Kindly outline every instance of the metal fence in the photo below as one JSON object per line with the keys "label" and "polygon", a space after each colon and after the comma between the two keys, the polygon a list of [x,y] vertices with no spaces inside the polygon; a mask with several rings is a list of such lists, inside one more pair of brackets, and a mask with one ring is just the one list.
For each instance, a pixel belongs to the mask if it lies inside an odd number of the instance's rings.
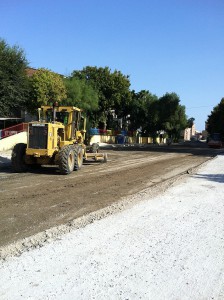
{"label": "metal fence", "polygon": [[17,134],[21,132],[27,131],[28,125],[27,123],[21,123],[4,129],[2,130],[0,130],[0,139],[1,139]]}

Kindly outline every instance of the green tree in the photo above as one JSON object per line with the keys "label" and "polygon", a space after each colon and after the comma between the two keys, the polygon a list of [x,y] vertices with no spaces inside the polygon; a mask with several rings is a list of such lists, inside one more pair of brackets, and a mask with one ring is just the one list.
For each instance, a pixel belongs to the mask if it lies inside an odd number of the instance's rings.
{"label": "green tree", "polygon": [[190,128],[194,125],[195,118],[192,117],[188,119],[187,122],[187,127]]}
{"label": "green tree", "polygon": [[175,140],[177,140],[180,136],[181,131],[187,127],[187,118],[185,112],[185,106],[180,105],[180,101],[179,96],[175,93],[167,93],[159,99],[159,110],[160,126],[161,130],[163,130],[171,137]]}
{"label": "green tree", "polygon": [[17,46],[10,46],[2,39],[0,39],[0,116],[5,117],[14,116],[20,112],[22,108],[24,108],[27,98],[28,100],[29,90],[28,79],[26,75],[26,69],[28,65],[25,55],[23,50]]}
{"label": "green tree", "polygon": [[70,105],[78,107],[82,109],[83,110],[83,114],[86,116],[87,120],[87,129],[88,129],[93,126],[95,126],[96,120],[96,113],[98,109],[99,105],[99,99],[97,91],[87,82],[83,79],[79,79],[74,77],[68,77],[64,79],[64,81],[67,92],[67,98],[63,102],[64,105]]}
{"label": "green tree", "polygon": [[28,105],[29,110],[32,111],[41,106],[42,105],[46,105],[52,102],[56,101],[60,102],[66,98],[66,89],[63,80],[62,76],[51,71],[46,69],[40,68],[33,75],[30,79],[31,92],[30,99],[31,99]]}
{"label": "green tree", "polygon": [[65,85],[67,92],[67,98],[62,102],[65,103],[63,104],[76,106],[82,109],[88,114],[90,114],[98,109],[98,94],[91,85],[84,80],[82,79],[78,79],[74,77],[69,77],[65,79],[64,80]]}
{"label": "green tree", "polygon": [[151,132],[150,133],[154,132],[154,128],[156,127],[154,123],[157,121],[156,118],[157,110],[154,108],[158,108],[154,104],[158,102],[158,99],[156,95],[152,95],[149,91],[145,90],[143,90],[135,94],[135,91],[132,91],[132,99],[130,107],[130,112],[131,130],[135,130],[141,127],[143,132],[147,133]]}
{"label": "green tree", "polygon": [[216,133],[220,133],[224,139],[224,98],[222,98],[219,104],[213,108],[212,112],[211,113],[208,117],[207,122],[207,131],[210,133],[208,134]]}
{"label": "green tree", "polygon": [[148,124],[147,131],[151,137],[152,136],[155,139],[158,135],[160,130],[161,130],[160,112],[159,105],[160,104],[158,99],[157,96],[154,96],[155,99],[150,104],[148,112]]}
{"label": "green tree", "polygon": [[97,91],[99,99],[99,108],[97,113],[97,117],[102,123],[106,124],[109,118],[111,110],[115,110],[118,117],[125,117],[128,111],[128,104],[131,100],[131,93],[129,89],[130,85],[129,77],[124,75],[119,71],[115,70],[113,73],[109,67],[101,68],[87,66],[83,70],[79,71],[74,71],[72,75],[74,77],[85,81],[92,85],[93,89]]}
{"label": "green tree", "polygon": [[180,105],[180,100],[178,96],[174,93],[167,93],[159,99],[156,95],[152,95],[149,91],[143,90],[138,93],[132,92],[132,99],[130,113],[131,129],[135,130],[141,127],[142,129],[142,133],[156,138],[161,131],[165,131],[169,136],[175,139],[178,139],[182,130],[187,127],[187,121],[185,111],[185,107]]}

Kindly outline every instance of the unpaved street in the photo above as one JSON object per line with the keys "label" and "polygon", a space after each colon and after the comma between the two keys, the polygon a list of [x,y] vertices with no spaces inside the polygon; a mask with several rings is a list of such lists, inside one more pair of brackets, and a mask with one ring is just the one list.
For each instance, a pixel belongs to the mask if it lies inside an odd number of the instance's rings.
{"label": "unpaved street", "polygon": [[224,226],[223,222],[224,216],[224,173],[223,169],[224,155],[219,156],[205,163],[192,174],[183,176],[173,185],[155,197],[150,195],[151,188],[127,197],[135,200],[130,207],[80,228],[71,231],[32,249],[28,247],[20,256],[9,257],[4,260],[0,260],[0,298],[5,300],[44,299],[54,300],[93,299],[102,300],[106,299],[161,300],[224,300]]}
{"label": "unpaved street", "polygon": [[12,173],[9,165],[1,166],[0,177],[0,247],[47,229],[51,227],[70,222],[79,217],[110,205],[115,202],[119,201],[122,197],[133,194],[143,189],[165,181],[167,179],[188,171],[209,159],[221,150],[212,150],[205,147],[201,147],[200,143],[192,147],[185,147],[181,146],[171,147],[143,147],[138,149],[129,147],[128,148],[103,150],[108,153],[108,164],[92,162],[86,162],[81,170],[73,173],[67,176],[60,175],[55,167],[43,167],[38,171],[21,174]]}

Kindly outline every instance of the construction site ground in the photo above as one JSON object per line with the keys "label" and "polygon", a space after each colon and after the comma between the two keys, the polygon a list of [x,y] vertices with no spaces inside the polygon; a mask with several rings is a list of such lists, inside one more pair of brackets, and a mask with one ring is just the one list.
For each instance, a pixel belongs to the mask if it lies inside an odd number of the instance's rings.
{"label": "construction site ground", "polygon": [[82,169],[69,175],[60,175],[57,168],[53,166],[45,166],[40,169],[18,174],[11,171],[10,160],[10,152],[0,154],[0,248],[48,229],[64,224],[68,224],[74,220],[109,206],[115,206],[127,196],[143,190],[152,188],[158,192],[162,189],[164,184],[174,177],[176,181],[182,174],[190,174],[201,164],[218,154],[222,153],[224,149],[209,149],[205,143],[196,142],[192,143],[187,143],[168,146],[163,145],[159,146],[150,145],[146,146],[125,146],[121,145],[106,147],[100,150],[108,153],[108,160],[107,164],[93,161],[83,163]]}

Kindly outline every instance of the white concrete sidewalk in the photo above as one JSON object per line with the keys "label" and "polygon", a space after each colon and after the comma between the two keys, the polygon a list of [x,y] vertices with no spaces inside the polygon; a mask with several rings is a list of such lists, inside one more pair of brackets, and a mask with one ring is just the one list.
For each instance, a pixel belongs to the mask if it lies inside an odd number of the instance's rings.
{"label": "white concrete sidewalk", "polygon": [[13,257],[4,262],[0,262],[0,299],[14,300],[19,299],[69,299],[73,300],[90,299],[150,299],[154,300],[189,299],[193,300],[218,299],[224,299],[224,166],[224,156],[218,156],[201,168],[199,172],[178,185],[169,189],[166,193],[149,200],[146,195],[138,204],[131,208],[117,214],[95,222],[81,229],[76,230],[41,248],[24,253],[19,257]]}

